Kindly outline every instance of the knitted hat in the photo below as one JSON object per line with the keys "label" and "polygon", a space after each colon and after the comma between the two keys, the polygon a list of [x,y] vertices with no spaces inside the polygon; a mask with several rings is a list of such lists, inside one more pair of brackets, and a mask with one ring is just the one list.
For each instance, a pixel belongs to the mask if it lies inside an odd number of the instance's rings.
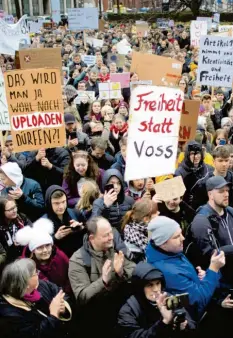
{"label": "knitted hat", "polygon": [[151,238],[156,246],[160,246],[163,244],[173,236],[176,231],[180,229],[180,225],[178,223],[171,219],[167,217],[163,216],[157,216],[149,222],[148,226],[148,230],[151,234]]}
{"label": "knitted hat", "polygon": [[28,226],[26,226],[18,231],[15,238],[16,242],[21,245],[24,246],[28,245],[29,249],[31,252],[43,245],[49,244],[53,244],[53,239],[51,236],[53,233],[53,224],[50,220],[43,218],[41,218],[35,222],[32,227]]}
{"label": "knitted hat", "polygon": [[17,187],[21,187],[21,186],[23,182],[23,176],[22,171],[18,164],[14,162],[8,162],[1,166],[1,169],[8,178],[13,182],[14,182]]}
{"label": "knitted hat", "polygon": [[71,85],[67,85],[64,89],[65,94],[67,98],[68,103],[72,98],[76,97],[78,93],[76,89]]}

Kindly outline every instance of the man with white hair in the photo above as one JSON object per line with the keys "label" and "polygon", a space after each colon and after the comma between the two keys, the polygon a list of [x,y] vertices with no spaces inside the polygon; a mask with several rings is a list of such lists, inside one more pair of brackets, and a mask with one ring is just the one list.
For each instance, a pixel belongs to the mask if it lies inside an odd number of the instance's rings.
{"label": "man with white hair", "polygon": [[173,220],[162,216],[158,216],[149,222],[148,230],[151,234],[151,240],[147,247],[146,252],[147,262],[153,265],[163,273],[165,279],[167,292],[174,294],[188,293],[190,304],[194,306],[195,315],[202,316],[218,284],[220,276],[219,271],[225,264],[225,256],[222,251],[219,255],[215,252],[212,256],[209,268],[205,273],[200,267],[197,267],[198,275],[193,266],[188,260],[183,253],[183,244],[184,238],[179,224]]}

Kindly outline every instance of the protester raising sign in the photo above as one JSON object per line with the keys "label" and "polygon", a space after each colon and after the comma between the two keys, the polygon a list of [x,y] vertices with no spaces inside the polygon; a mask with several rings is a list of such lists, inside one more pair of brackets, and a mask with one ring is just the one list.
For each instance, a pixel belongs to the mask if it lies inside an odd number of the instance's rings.
{"label": "protester raising sign", "polygon": [[56,69],[42,68],[41,69],[19,70],[4,73],[6,93],[11,124],[11,131],[13,139],[14,148],[16,152],[28,151],[43,148],[51,148],[65,145],[65,134],[63,118],[63,105],[61,89],[60,70]]}
{"label": "protester raising sign", "polygon": [[125,179],[127,181],[138,179],[163,175],[173,173],[175,169],[178,141],[180,121],[182,111],[183,99],[184,94],[179,89],[175,89],[163,87],[147,86],[138,86],[133,91],[131,97],[130,119],[127,152]]}
{"label": "protester raising sign", "polygon": [[195,47],[198,47],[200,43],[200,37],[203,35],[207,35],[207,22],[205,21],[192,21],[191,24],[191,45]]}
{"label": "protester raising sign", "polygon": [[4,78],[0,67],[0,130],[10,130],[11,128],[10,129],[9,115],[7,102],[6,98],[4,82]]}
{"label": "protester raising sign", "polygon": [[30,44],[29,31],[26,22],[25,17],[26,19],[26,15],[25,15],[15,24],[7,24],[4,20],[0,19],[0,53],[4,54],[15,55],[15,51],[19,50],[19,44],[22,43],[26,44]]}
{"label": "protester raising sign", "polygon": [[233,70],[233,38],[213,36],[201,36],[200,43],[200,49],[198,67],[197,82],[204,85],[208,85],[216,87],[220,86],[227,87],[232,87]]}

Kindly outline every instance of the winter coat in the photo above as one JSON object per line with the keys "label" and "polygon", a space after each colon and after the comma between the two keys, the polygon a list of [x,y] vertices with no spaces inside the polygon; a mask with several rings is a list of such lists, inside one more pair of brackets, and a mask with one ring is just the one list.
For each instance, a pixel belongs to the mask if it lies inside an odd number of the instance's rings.
{"label": "winter coat", "polygon": [[[38,260],[35,260],[36,266],[36,268],[38,272],[39,279],[42,280],[49,281],[53,283],[62,288],[62,289],[65,293],[70,294],[71,292],[71,288],[70,283],[68,277],[68,273],[69,259],[66,255],[65,253],[55,246],[54,246],[52,251],[51,258],[47,264],[40,264]],[[25,247],[22,254],[22,258],[31,258],[31,253],[28,247]]]}
{"label": "winter coat", "polygon": [[101,158],[96,158],[96,157],[92,155],[91,151],[90,150],[90,155],[95,162],[98,166],[100,168],[104,170],[107,170],[111,168],[111,167],[115,162],[115,160],[113,156],[108,154],[109,153],[105,153]]}
{"label": "winter coat", "polygon": [[147,275],[153,276],[153,280],[161,280],[162,285],[164,284],[162,273],[149,264],[145,263],[139,263],[136,267],[133,273],[132,282],[134,293],[123,306],[119,312],[118,319],[117,332],[119,333],[119,337],[130,338],[147,338],[156,337],[160,338],[165,337],[167,338],[172,337],[190,337],[190,329],[195,329],[195,324],[191,319],[186,311],[186,320],[188,320],[188,328],[183,332],[173,330],[173,323],[167,325],[163,323],[163,319],[158,308],[154,305],[145,297],[144,288],[148,281],[146,278]]}
{"label": "winter coat", "polygon": [[27,161],[25,156],[21,153],[11,153],[9,157],[7,158],[7,162],[16,162],[22,170],[23,173],[26,166],[26,163]]}
{"label": "winter coat", "polygon": [[111,166],[111,169],[116,169],[120,172],[123,177],[124,177],[125,169],[126,164],[124,159],[120,152],[116,154],[115,158],[116,162]]}
{"label": "winter coat", "polygon": [[139,222],[131,221],[131,222],[125,225],[123,234],[124,240],[125,243],[132,255],[132,259],[136,264],[137,262],[145,260],[145,249],[148,243],[148,233],[147,226],[148,225],[143,222]]}
{"label": "winter coat", "polygon": [[165,280],[167,292],[174,294],[189,293],[189,299],[190,305],[193,305],[193,314],[194,318],[201,317],[211,299],[216,288],[219,284],[220,274],[208,269],[206,272],[206,276],[200,281],[194,267],[188,260],[183,253],[174,254],[163,251],[154,245],[151,240],[147,247],[146,252],[147,262],[153,265],[163,273]]}
{"label": "winter coat", "polygon": [[42,166],[40,160],[38,163],[36,160],[36,156],[37,152],[31,152],[27,160],[27,166],[25,170],[25,176],[29,177],[36,180],[41,186],[44,193],[50,185],[61,185],[62,183],[64,168],[68,165],[70,158],[69,152],[65,148],[59,147],[55,147],[57,148],[46,149],[46,157],[53,165],[51,170]]}
{"label": "winter coat", "polygon": [[[24,178],[23,181],[22,185],[20,187],[23,192],[23,194],[17,201],[19,212],[25,214],[31,221],[35,221],[36,220],[43,214],[44,210],[44,200],[42,192],[41,187],[38,182],[37,183],[34,179]],[[1,191],[1,195],[4,196],[4,195],[8,195],[8,192],[13,188],[6,188]]]}
{"label": "winter coat", "polygon": [[103,196],[94,201],[93,206],[92,212],[92,216],[102,216],[107,219],[114,228],[115,226],[120,233],[122,220],[127,211],[131,210],[134,203],[134,201],[130,196],[125,196],[124,191],[124,185],[123,178],[119,171],[115,169],[108,169],[104,174],[102,183],[102,187],[103,191],[108,182],[112,176],[116,176],[119,180],[121,184],[121,190],[117,197],[117,201],[113,203],[110,207],[105,206]]}
{"label": "winter coat", "polygon": [[[79,215],[75,210],[68,208],[66,210],[61,221],[53,211],[51,203],[51,195],[56,191],[62,191],[66,196],[65,190],[59,186],[54,185],[47,189],[45,197],[45,204],[47,213],[42,217],[49,219],[53,222],[54,228],[54,235],[62,225],[69,226],[71,220],[79,221]],[[80,230],[79,229],[74,231],[69,235],[59,240],[54,237],[54,244],[61,250],[69,257],[77,250],[82,246],[83,242],[83,237],[85,233],[86,229]]]}
{"label": "winter coat", "polygon": [[[59,319],[49,314],[49,305],[60,289],[54,284],[49,282],[41,281],[39,283],[38,290],[41,294],[41,298],[35,305],[30,307],[28,304],[20,300],[10,297],[0,296],[0,331],[3,338],[49,338],[54,337],[59,338],[63,338],[67,332],[66,328],[66,324],[62,322],[62,318]],[[71,311],[67,302],[65,302],[66,308],[68,310],[67,319],[70,320],[71,316]]]}

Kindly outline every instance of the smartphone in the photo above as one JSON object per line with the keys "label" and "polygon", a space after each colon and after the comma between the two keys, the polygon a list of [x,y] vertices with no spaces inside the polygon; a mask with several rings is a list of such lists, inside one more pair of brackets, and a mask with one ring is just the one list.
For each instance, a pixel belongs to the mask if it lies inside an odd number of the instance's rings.
{"label": "smartphone", "polygon": [[78,138],[77,137],[77,135],[76,131],[72,131],[69,135],[70,135],[71,140],[74,139]]}
{"label": "smartphone", "polygon": [[174,311],[175,310],[178,308],[180,308],[184,307],[184,308],[188,307],[189,303],[189,294],[187,293],[182,293],[184,294],[174,295],[169,297],[165,300],[167,309],[170,310]]}
{"label": "smartphone", "polygon": [[226,140],[224,139],[220,139],[219,144],[220,145],[225,145],[226,144]]}
{"label": "smartphone", "polygon": [[114,185],[112,184],[109,184],[105,185],[105,191],[109,192],[110,190],[114,189]]}
{"label": "smartphone", "polygon": [[216,240],[215,236],[213,232],[213,230],[209,229],[208,230],[209,239],[213,246],[217,251],[218,256],[220,253],[220,249]]}

